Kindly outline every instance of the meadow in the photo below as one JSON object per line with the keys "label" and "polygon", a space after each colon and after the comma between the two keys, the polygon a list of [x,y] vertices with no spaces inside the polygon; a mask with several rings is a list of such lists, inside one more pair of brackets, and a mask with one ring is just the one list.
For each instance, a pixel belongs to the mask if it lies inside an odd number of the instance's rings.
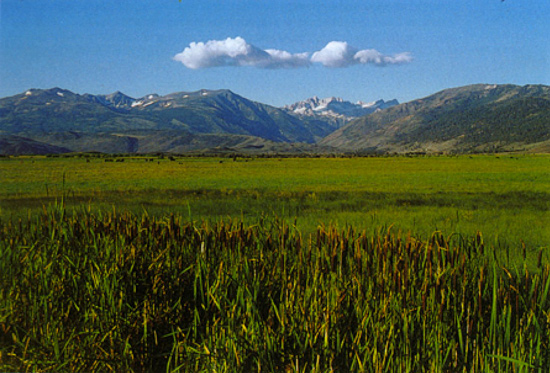
{"label": "meadow", "polygon": [[550,293],[549,216],[550,157],[545,155],[506,156],[483,155],[452,157],[328,158],[189,158],[127,157],[109,160],[98,157],[21,157],[0,159],[0,371],[292,371],[301,372],[350,371],[547,371],[550,367]]}
{"label": "meadow", "polygon": [[183,215],[191,220],[215,222],[232,217],[253,225],[261,216],[275,216],[293,221],[304,234],[313,232],[320,223],[374,230],[388,226],[426,238],[436,231],[472,236],[481,231],[487,241],[498,247],[519,247],[522,242],[534,249],[550,246],[550,230],[546,229],[550,222],[550,156],[510,156],[480,155],[469,157],[309,158],[207,158],[179,158],[174,161],[156,157],[125,157],[123,162],[107,162],[102,158],[14,158],[0,160],[1,189],[0,194],[0,218],[21,217],[65,196],[67,207],[86,205],[95,210],[123,210],[160,216],[171,213]]}

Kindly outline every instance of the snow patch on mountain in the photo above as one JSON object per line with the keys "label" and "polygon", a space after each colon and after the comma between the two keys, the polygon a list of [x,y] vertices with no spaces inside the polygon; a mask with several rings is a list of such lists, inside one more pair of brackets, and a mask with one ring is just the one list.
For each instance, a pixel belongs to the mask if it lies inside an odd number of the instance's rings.
{"label": "snow patch on mountain", "polygon": [[366,103],[361,101],[354,103],[347,101],[337,97],[332,97],[321,99],[316,96],[282,107],[286,111],[299,116],[323,116],[349,121],[355,118],[370,114],[376,111],[400,104],[396,100],[391,100],[387,102],[381,99],[376,101]]}

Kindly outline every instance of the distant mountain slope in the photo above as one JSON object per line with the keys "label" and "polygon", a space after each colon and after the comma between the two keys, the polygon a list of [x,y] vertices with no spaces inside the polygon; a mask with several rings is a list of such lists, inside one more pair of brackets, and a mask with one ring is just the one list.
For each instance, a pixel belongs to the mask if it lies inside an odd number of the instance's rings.
{"label": "distant mountain slope", "polygon": [[314,144],[298,143],[276,142],[257,137],[238,135],[212,134],[184,134],[180,132],[172,133],[172,136],[166,136],[166,134],[158,132],[157,136],[152,135],[140,141],[140,150],[143,152],[155,152],[159,147],[173,153],[188,153],[192,152],[197,153],[246,153],[251,154],[260,153],[264,154],[275,153],[313,153],[335,151],[327,147],[322,148]]}
{"label": "distant mountain slope", "polygon": [[158,124],[150,118],[133,114],[101,103],[101,98],[88,95],[79,95],[69,91],[57,88],[44,90],[32,89],[24,93],[6,98],[0,99],[0,131],[13,134],[23,134],[32,137],[43,134],[48,134],[69,131],[75,131],[85,133],[101,133],[117,131],[158,129]]}
{"label": "distant mountain slope", "polygon": [[550,86],[530,85],[522,87],[513,85],[489,85],[479,84],[469,86],[445,90],[422,99],[416,100],[387,109],[353,121],[323,139],[320,144],[351,151],[393,151],[397,152],[416,151],[456,151],[461,152],[529,149],[550,139]]}
{"label": "distant mountain slope", "polygon": [[96,95],[98,96],[90,95],[84,95],[89,99],[100,103],[106,106],[109,106],[117,108],[129,108],[136,100],[124,94],[119,91],[114,92],[114,93],[106,95]]}
{"label": "distant mountain slope", "polygon": [[[163,133],[170,137],[177,131],[182,136],[214,134],[230,136],[234,135],[260,138],[275,142],[295,142],[314,143],[331,132],[330,126],[324,123],[306,123],[278,108],[248,100],[228,90],[187,92],[181,92],[162,96],[151,94],[137,100],[119,92],[108,95],[80,95],[58,88],[44,90],[32,89],[18,95],[0,99],[0,133],[22,136],[30,139],[68,148],[73,151],[140,152],[140,144],[148,144],[147,149],[153,151],[171,151],[171,149],[153,145],[147,138],[153,136],[162,144],[170,143],[159,139]],[[204,147],[209,147],[209,138],[205,138]]]}
{"label": "distant mountain slope", "polygon": [[34,155],[57,154],[70,152],[70,150],[63,147],[59,147],[41,142],[35,141],[31,139],[23,137],[11,135],[6,135],[0,134],[0,155]]}
{"label": "distant mountain slope", "polygon": [[280,142],[302,142],[313,143],[320,137],[326,136],[330,131],[322,131],[318,133],[312,131],[299,120],[280,109],[246,99],[228,90],[222,90],[214,91],[202,90],[197,92],[183,92],[175,93],[165,96],[149,97],[135,101],[132,105],[132,111],[156,118],[158,122],[166,126],[183,129],[191,133],[202,134],[223,134],[248,135]]}

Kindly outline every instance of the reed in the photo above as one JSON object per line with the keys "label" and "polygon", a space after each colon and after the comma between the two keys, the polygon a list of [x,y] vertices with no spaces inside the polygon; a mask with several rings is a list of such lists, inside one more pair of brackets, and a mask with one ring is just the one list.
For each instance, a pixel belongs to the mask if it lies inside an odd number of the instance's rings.
{"label": "reed", "polygon": [[185,216],[171,214],[162,218],[117,211],[68,211],[62,203],[45,208],[41,215],[0,223],[0,370],[25,371],[293,371],[297,372],[352,371],[547,371],[550,367],[550,266],[541,262],[537,271],[517,267],[512,270],[496,259],[480,233],[470,240],[447,237],[438,232],[423,240],[387,228],[371,234],[349,226],[344,229],[320,224],[314,234],[303,235],[293,222],[275,218],[261,218],[252,226],[239,220],[193,223]]}

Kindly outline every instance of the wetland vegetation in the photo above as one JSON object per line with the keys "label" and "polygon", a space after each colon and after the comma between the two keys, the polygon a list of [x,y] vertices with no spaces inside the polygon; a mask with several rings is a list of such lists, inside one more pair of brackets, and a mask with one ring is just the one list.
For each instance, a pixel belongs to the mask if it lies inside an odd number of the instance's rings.
{"label": "wetland vegetation", "polygon": [[488,155],[449,157],[309,158],[204,158],[118,157],[125,162],[108,162],[96,155],[73,157],[14,157],[0,159],[0,369],[22,371],[301,371],[546,371],[550,367],[549,226],[550,157],[543,155]]}

